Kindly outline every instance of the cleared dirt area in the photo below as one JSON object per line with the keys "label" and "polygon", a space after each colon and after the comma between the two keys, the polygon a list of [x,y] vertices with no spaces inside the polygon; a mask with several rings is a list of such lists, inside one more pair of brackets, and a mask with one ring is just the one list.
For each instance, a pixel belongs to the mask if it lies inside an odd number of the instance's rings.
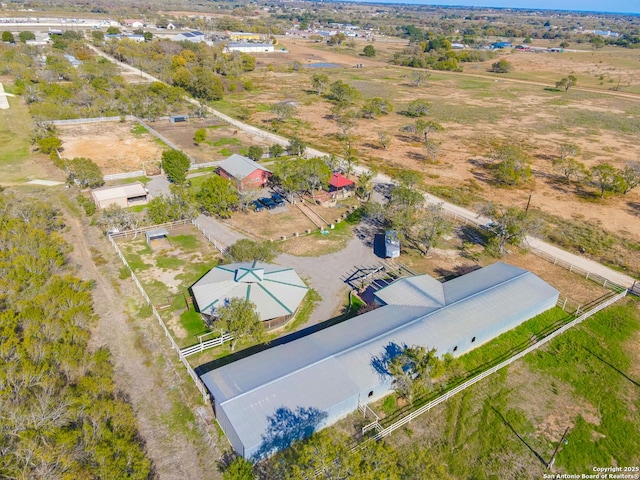
{"label": "cleared dirt area", "polygon": [[63,149],[61,153],[64,158],[84,157],[89,158],[97,164],[104,175],[135,171],[143,168],[143,162],[159,162],[164,148],[151,134],[143,132],[139,133],[133,133],[140,130],[138,124],[131,122],[105,122],[77,125],[59,126],[59,135],[63,143]]}
{"label": "cleared dirt area", "polygon": [[[172,123],[165,121],[155,122],[151,127],[177,145],[186,153],[190,155],[199,163],[223,160],[234,153],[245,154],[250,146],[260,146],[266,152],[269,145],[263,138],[249,134],[214,119],[204,119],[192,118],[188,122]],[[206,140],[198,144],[194,142],[195,131],[202,128],[206,130]]]}

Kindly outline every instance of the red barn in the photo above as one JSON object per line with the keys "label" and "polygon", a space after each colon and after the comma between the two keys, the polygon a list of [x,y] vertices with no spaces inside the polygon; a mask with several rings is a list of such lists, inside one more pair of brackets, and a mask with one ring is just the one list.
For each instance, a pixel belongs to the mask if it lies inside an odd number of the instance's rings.
{"label": "red barn", "polygon": [[218,171],[219,175],[232,181],[240,192],[241,191],[265,187],[272,173],[271,171],[261,166],[252,160],[246,157],[237,154],[233,154],[225,160],[220,162]]}

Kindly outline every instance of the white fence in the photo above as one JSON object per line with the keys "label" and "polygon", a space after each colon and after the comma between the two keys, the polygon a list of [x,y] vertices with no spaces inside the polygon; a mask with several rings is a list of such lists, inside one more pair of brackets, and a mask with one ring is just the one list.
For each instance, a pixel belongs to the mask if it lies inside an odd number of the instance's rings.
{"label": "white fence", "polygon": [[134,236],[138,235],[147,231],[164,228],[167,229],[171,229],[180,226],[193,224],[195,220],[188,219],[184,219],[171,222],[149,226],[139,227],[133,230],[126,230],[122,232],[109,233],[110,238],[127,238],[130,236]]}
{"label": "white fence", "polygon": [[228,333],[224,333],[219,337],[206,341],[201,342],[201,343],[185,348],[180,351],[181,355],[185,357],[201,352],[207,349],[216,347],[221,345],[228,341],[232,340],[234,337]]}
{"label": "white fence", "polygon": [[226,247],[209,234],[197,221],[196,219],[193,219],[192,222],[204,237],[222,254],[226,254]]}
{"label": "white fence", "polygon": [[57,120],[53,120],[49,123],[51,123],[58,126],[78,124],[98,123],[107,122],[119,122],[124,120],[129,121],[138,121],[137,117],[130,115],[124,116],[114,116],[104,117],[82,118],[75,119]]}
{"label": "white fence", "polygon": [[[467,381],[414,411],[385,428],[379,430],[372,438],[374,440],[382,439],[390,434],[441,403],[487,377],[537,349],[568,330],[596,313],[626,296],[628,290],[623,291],[611,297],[550,334],[524,350],[505,361],[491,368]],[[353,449],[354,451],[362,448],[364,442]]]}
{"label": "white fence", "polygon": [[132,178],[145,176],[145,172],[143,170],[139,170],[137,171],[127,172],[123,173],[113,174],[104,175],[103,178],[105,181],[123,179],[128,178]]}
{"label": "white fence", "polygon": [[[181,352],[179,348],[154,305],[153,304],[122,253],[114,239],[114,235],[110,234],[106,236],[109,240],[125,266],[127,267],[130,272],[131,277],[142,295],[146,303],[151,307],[153,315],[157,320],[170,342],[171,346],[177,353],[180,360],[183,364],[200,392],[205,403],[209,401],[209,396],[205,386],[203,384],[198,376],[191,367],[185,357]],[[157,228],[160,226],[154,226],[150,228]]]}

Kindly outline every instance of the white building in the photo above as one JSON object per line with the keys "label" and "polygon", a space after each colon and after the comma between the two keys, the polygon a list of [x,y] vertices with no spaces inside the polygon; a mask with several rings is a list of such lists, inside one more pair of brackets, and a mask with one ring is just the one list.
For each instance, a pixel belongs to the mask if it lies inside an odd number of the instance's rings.
{"label": "white building", "polygon": [[266,52],[269,53],[274,52],[274,45],[270,43],[230,43],[226,45],[225,50],[227,52],[231,52],[236,51],[246,53],[262,53]]}

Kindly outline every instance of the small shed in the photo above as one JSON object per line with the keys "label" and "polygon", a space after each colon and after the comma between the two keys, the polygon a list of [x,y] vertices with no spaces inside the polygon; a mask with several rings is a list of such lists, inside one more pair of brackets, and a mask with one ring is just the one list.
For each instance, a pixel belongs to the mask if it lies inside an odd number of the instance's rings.
{"label": "small shed", "polygon": [[168,235],[168,231],[166,229],[162,228],[160,229],[150,230],[145,232],[146,240],[147,244],[151,247],[152,245],[152,241],[157,240],[165,239]]}
{"label": "small shed", "polygon": [[98,208],[103,209],[111,205],[115,205],[124,208],[139,205],[144,205],[148,203],[149,195],[143,184],[138,182],[132,184],[109,187],[98,188],[91,191],[91,195],[94,202]]}
{"label": "small shed", "polygon": [[390,258],[398,258],[400,255],[400,244],[396,230],[387,230],[385,233],[385,257]]}
{"label": "small shed", "polygon": [[188,119],[189,118],[185,115],[173,115],[175,116],[170,116],[169,119],[170,123],[177,123],[186,122]]}
{"label": "small shed", "polygon": [[344,198],[352,195],[355,188],[355,183],[351,180],[347,178],[340,173],[334,173],[331,178],[329,182],[329,191],[336,194],[336,196],[340,196]]}

